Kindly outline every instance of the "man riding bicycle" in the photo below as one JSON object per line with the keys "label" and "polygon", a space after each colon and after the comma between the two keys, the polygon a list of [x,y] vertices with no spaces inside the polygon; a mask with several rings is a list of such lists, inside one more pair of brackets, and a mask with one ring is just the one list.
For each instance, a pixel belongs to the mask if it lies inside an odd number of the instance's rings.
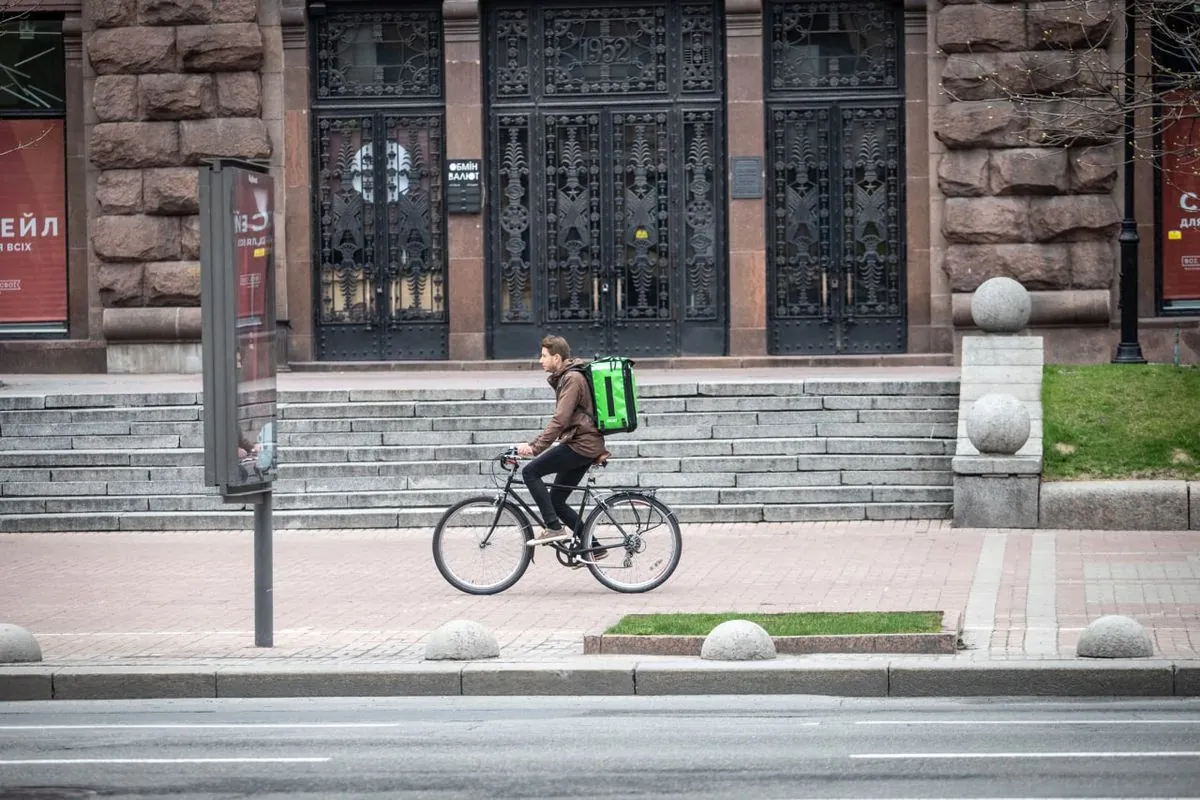
{"label": "man riding bicycle", "polygon": [[[545,528],[526,544],[531,546],[569,540],[578,532],[580,519],[567,501],[574,488],[578,486],[591,465],[608,457],[604,439],[593,419],[593,400],[584,374],[571,368],[587,363],[585,359],[571,359],[569,343],[561,336],[546,336],[541,343],[540,364],[548,375],[547,380],[556,393],[557,402],[555,412],[541,433],[531,441],[516,446],[520,456],[536,456],[522,470],[522,477],[543,518]],[[549,490],[542,478],[556,472],[555,488]]]}

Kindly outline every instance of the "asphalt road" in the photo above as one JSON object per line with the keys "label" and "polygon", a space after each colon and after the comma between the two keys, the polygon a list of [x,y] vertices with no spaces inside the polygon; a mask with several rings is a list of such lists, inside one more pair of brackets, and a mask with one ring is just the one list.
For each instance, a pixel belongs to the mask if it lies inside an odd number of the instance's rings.
{"label": "asphalt road", "polygon": [[0,798],[169,797],[606,798],[614,797],[793,798],[816,797],[1183,797],[1200,795],[1200,702],[1186,699],[1111,701],[878,700],[759,696],[755,697],[310,699],[0,703]]}

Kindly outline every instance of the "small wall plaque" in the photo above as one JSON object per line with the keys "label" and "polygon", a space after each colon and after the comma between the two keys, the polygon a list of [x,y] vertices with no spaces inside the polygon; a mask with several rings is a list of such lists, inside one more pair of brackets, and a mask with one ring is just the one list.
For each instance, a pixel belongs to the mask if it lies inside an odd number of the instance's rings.
{"label": "small wall plaque", "polygon": [[763,185],[763,163],[761,157],[731,157],[732,177],[731,195],[733,199],[762,199],[764,190]]}
{"label": "small wall plaque", "polygon": [[447,212],[453,214],[476,214],[481,211],[482,197],[482,161],[474,159],[447,160],[446,201]]}

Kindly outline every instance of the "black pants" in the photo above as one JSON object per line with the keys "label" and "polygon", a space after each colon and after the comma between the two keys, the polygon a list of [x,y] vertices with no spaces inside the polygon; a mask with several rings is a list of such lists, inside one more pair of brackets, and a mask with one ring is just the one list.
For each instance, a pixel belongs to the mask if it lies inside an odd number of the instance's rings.
{"label": "black pants", "polygon": [[[565,445],[557,445],[550,448],[529,462],[522,470],[522,477],[541,514],[547,528],[557,528],[564,524],[573,532],[578,532],[579,520],[578,514],[570,506],[567,501],[574,488],[581,482],[592,460],[577,453]],[[554,483],[568,487],[548,489],[542,478],[550,473],[557,473]]]}

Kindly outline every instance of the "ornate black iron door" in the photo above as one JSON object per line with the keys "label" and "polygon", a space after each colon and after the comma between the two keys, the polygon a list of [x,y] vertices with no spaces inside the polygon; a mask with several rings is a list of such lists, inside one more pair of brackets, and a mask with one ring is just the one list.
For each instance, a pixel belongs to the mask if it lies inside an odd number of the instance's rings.
{"label": "ornate black iron door", "polygon": [[769,351],[775,354],[810,354],[903,352],[906,347],[903,188],[903,104],[900,73],[900,7],[880,0],[832,2],[770,2],[767,8],[771,58],[767,70],[770,186],[768,204],[768,281]]}
{"label": "ornate black iron door", "polygon": [[489,263],[492,279],[492,352],[495,357],[528,357],[544,333],[564,334],[580,353],[618,352],[629,355],[723,354],[726,328],[723,111],[719,98],[721,68],[719,15],[714,4],[660,3],[656,5],[604,9],[501,4],[489,14],[491,120],[489,162],[493,193]]}
{"label": "ornate black iron door", "polygon": [[317,349],[318,358],[330,360],[381,360],[446,359],[448,331],[446,265],[442,187],[443,145],[440,15],[435,9],[427,12],[350,12],[330,14],[317,23],[318,55],[314,179]]}

